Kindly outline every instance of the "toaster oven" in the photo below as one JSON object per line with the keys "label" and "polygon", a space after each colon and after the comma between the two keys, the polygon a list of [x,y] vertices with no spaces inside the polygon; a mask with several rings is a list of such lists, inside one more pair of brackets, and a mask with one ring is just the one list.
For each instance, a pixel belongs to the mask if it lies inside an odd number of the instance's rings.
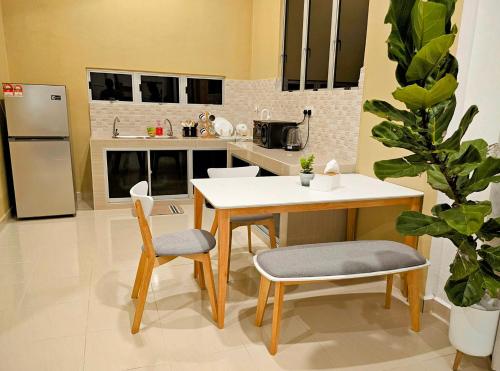
{"label": "toaster oven", "polygon": [[269,120],[254,120],[253,135],[253,142],[258,145],[265,148],[284,148],[284,140],[283,136],[286,128],[290,127],[294,127],[298,125],[296,122],[285,121]]}

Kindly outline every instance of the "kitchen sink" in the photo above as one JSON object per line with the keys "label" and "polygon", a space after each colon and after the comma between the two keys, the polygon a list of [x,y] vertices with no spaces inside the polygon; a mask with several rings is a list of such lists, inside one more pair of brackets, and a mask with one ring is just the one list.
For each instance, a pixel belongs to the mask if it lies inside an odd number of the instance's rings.
{"label": "kitchen sink", "polygon": [[165,139],[177,139],[177,137],[175,136],[166,136],[152,137],[145,135],[119,135],[113,138],[116,139],[153,139],[151,140],[158,139],[156,140]]}

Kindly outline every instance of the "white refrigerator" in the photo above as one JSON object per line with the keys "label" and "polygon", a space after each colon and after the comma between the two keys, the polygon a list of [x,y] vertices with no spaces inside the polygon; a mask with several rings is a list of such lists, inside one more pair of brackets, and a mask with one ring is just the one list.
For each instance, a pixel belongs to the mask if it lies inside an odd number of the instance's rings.
{"label": "white refrigerator", "polygon": [[22,95],[4,96],[6,112],[8,138],[17,217],[22,218],[67,215],[75,215],[76,207],[71,158],[66,95],[65,86],[22,84]]}

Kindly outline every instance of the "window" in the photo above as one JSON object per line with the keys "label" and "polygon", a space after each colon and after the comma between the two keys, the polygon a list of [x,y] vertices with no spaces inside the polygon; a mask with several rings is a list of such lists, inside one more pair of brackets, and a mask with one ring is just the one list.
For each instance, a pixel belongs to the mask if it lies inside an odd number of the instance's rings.
{"label": "window", "polygon": [[140,87],[141,95],[141,102],[167,103],[179,103],[179,77],[163,76],[157,76],[141,75]]}
{"label": "window", "polygon": [[284,51],[283,56],[283,90],[299,90],[300,88],[301,62],[303,16],[304,10],[304,0],[288,0],[286,3]]}
{"label": "window", "polygon": [[141,72],[116,71],[108,70],[92,70],[88,69],[87,74],[90,102],[101,101],[120,101],[137,103],[176,104],[187,104],[223,105],[224,77],[200,77]]}
{"label": "window", "polygon": [[363,65],[365,47],[367,23],[368,11],[368,0],[340,0],[339,5],[339,15],[338,22],[336,55],[334,77],[334,87],[349,87],[358,85],[360,69]]}
{"label": "window", "polygon": [[222,80],[218,79],[187,78],[187,104],[207,104],[222,105]]}
{"label": "window", "polygon": [[91,91],[91,96],[92,100],[123,101],[133,101],[132,88],[132,74],[97,72],[90,72],[89,88]]}
{"label": "window", "polygon": [[282,62],[282,89],[286,91],[308,89],[317,89],[342,87],[346,88],[358,85],[360,70],[363,65],[369,0],[285,0],[284,31]]}

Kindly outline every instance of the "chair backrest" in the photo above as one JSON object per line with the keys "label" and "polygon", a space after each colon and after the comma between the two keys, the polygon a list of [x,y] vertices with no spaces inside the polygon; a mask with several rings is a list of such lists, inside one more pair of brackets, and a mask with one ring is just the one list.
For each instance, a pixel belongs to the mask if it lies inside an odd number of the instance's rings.
{"label": "chair backrest", "polygon": [[152,237],[148,222],[147,221],[147,216],[150,216],[154,203],[153,198],[147,195],[148,191],[148,184],[146,181],[142,181],[134,185],[130,190],[130,195],[134,204],[135,211],[138,221],[142,237],[145,254],[149,257],[155,257],[156,255],[152,241]]}
{"label": "chair backrest", "polygon": [[207,171],[209,178],[226,178],[247,177],[256,177],[260,169],[258,166],[244,166],[246,167],[222,168],[209,168]]}
{"label": "chair backrest", "polygon": [[144,212],[141,201],[140,199],[137,199],[134,204],[135,209],[140,229],[143,242],[143,246],[144,252],[149,258],[153,258],[157,256],[156,255],[152,239],[151,231]]}
{"label": "chair backrest", "polygon": [[140,199],[145,216],[150,216],[153,208],[154,202],[153,198],[147,195],[148,191],[148,181],[141,181],[133,186],[130,190],[130,195],[135,206],[136,201]]}

